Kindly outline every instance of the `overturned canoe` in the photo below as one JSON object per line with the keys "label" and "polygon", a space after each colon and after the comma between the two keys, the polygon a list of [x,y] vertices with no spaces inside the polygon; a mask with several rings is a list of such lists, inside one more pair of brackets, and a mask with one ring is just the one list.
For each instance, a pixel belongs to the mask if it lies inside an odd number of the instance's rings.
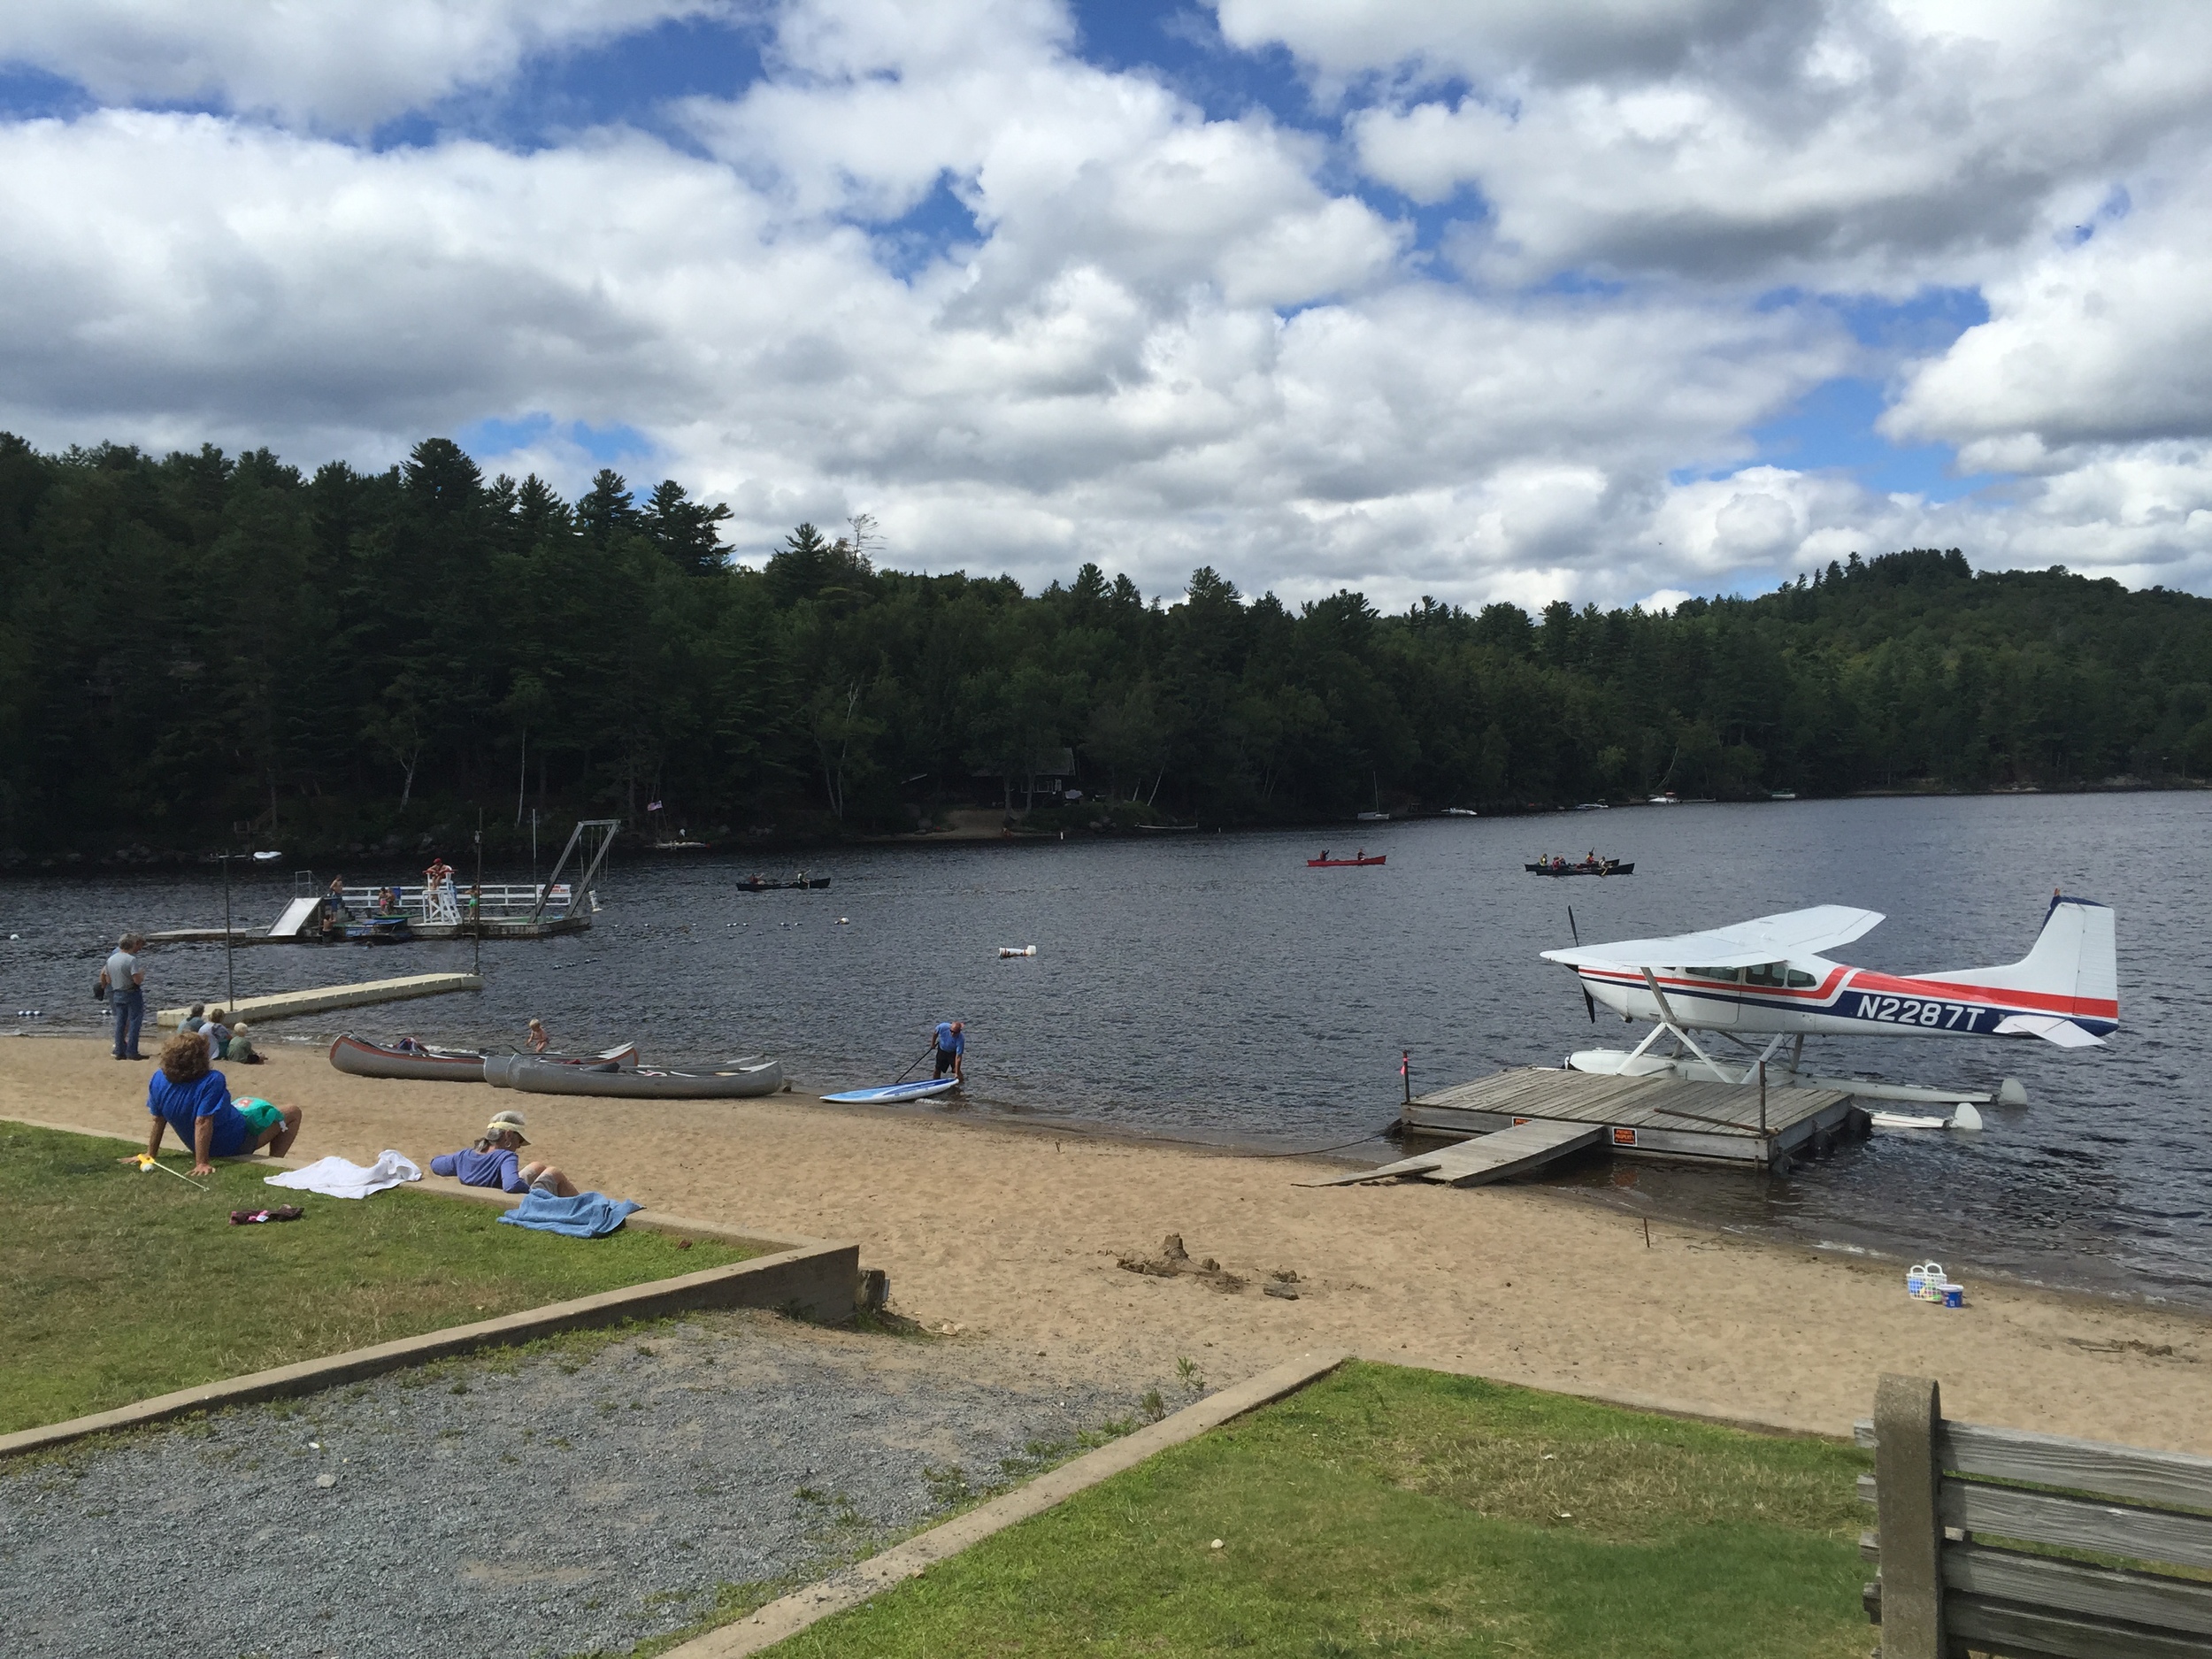
{"label": "overturned canoe", "polygon": [[785,1081],[779,1061],[749,1058],[713,1071],[695,1072],[654,1068],[588,1064],[546,1064],[541,1056],[511,1056],[485,1062],[486,1080],[524,1092],[608,1098],[660,1099],[710,1099],[753,1097],[776,1093]]}
{"label": "overturned canoe", "polygon": [[[403,1049],[373,1043],[347,1033],[334,1040],[328,1055],[334,1068],[357,1076],[421,1080],[486,1081],[487,1056],[481,1051],[424,1047],[419,1049]],[[633,1041],[593,1056],[548,1055],[531,1057],[558,1065],[634,1064],[638,1050]]]}

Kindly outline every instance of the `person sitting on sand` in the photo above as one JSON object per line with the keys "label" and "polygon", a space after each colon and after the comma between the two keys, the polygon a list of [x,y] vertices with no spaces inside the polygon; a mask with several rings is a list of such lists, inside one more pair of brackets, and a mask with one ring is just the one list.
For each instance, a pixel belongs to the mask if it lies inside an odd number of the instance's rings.
{"label": "person sitting on sand", "polygon": [[495,1114],[473,1146],[431,1158],[432,1173],[454,1178],[467,1186],[496,1187],[508,1193],[523,1193],[537,1187],[564,1197],[576,1195],[579,1190],[560,1169],[538,1162],[519,1164],[517,1150],[530,1144],[524,1133],[526,1120],[521,1111],[508,1110]]}
{"label": "person sitting on sand", "polygon": [[259,1064],[265,1063],[263,1056],[259,1056],[249,1036],[249,1024],[241,1020],[233,1027],[223,1057],[229,1064]]}
{"label": "person sitting on sand", "polygon": [[198,1033],[206,1042],[211,1062],[221,1061],[226,1057],[227,1045],[231,1034],[230,1028],[224,1023],[227,1010],[218,1008],[211,1010],[204,1023]]}
{"label": "person sitting on sand", "polygon": [[199,1033],[180,1033],[164,1047],[159,1065],[150,1080],[148,1108],[153,1120],[146,1147],[147,1156],[158,1156],[165,1133],[173,1127],[195,1155],[192,1175],[210,1175],[212,1159],[243,1156],[264,1148],[280,1156],[294,1144],[303,1121],[300,1108],[256,1101],[244,1110],[233,1103],[225,1076],[211,1068],[207,1043]]}
{"label": "person sitting on sand", "polygon": [[205,1003],[195,1002],[175,1027],[179,1033],[197,1032],[205,1025]]}
{"label": "person sitting on sand", "polygon": [[549,1037],[538,1017],[531,1017],[528,1022],[526,1041],[530,1053],[540,1054],[546,1052],[549,1047]]}

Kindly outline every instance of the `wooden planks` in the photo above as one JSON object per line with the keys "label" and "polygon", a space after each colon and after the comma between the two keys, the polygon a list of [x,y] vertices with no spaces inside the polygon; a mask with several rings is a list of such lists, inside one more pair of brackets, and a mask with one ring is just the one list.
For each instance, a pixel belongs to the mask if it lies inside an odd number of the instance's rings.
{"label": "wooden planks", "polygon": [[[1945,1472],[2088,1491],[2148,1504],[2212,1510],[2212,1457],[1958,1422],[1946,1422],[1938,1439],[1937,1455]],[[1855,1437],[1863,1448],[1878,1449],[1878,1438],[1873,1423],[1863,1419],[1855,1425]]]}
{"label": "wooden planks", "polygon": [[[1668,1127],[1695,1124],[1756,1135],[1760,1122],[1759,1090],[1752,1087],[1719,1083],[1686,1082],[1669,1076],[1625,1078],[1545,1068],[1520,1068],[1418,1096],[1413,1107],[1632,1126]],[[1839,1091],[1776,1087],[1766,1090],[1766,1121],[1770,1132],[1786,1127],[1849,1097]]]}
{"label": "wooden planks", "polygon": [[1605,1132],[1602,1125],[1533,1120],[1491,1133],[1478,1136],[1431,1153],[1305,1185],[1319,1187],[1339,1186],[1399,1177],[1413,1177],[1457,1186],[1480,1185],[1518,1174],[1596,1144]]}
{"label": "wooden planks", "polygon": [[2138,1571],[2117,1570],[1969,1543],[1951,1543],[1943,1549],[1942,1570],[1946,1590],[2033,1606],[2067,1615],[2142,1625],[2200,1637],[2212,1636],[2212,1584]]}
{"label": "wooden planks", "polygon": [[1452,1146],[1434,1155],[1434,1167],[1420,1173],[1420,1179],[1463,1187],[1482,1184],[1528,1171],[1597,1143],[1604,1132],[1603,1125],[1535,1120]]}

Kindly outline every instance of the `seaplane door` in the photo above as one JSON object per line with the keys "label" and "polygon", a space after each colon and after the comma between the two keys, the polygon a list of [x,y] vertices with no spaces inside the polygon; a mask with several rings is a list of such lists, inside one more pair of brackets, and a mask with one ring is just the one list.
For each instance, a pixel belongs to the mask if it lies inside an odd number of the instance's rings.
{"label": "seaplane door", "polygon": [[1728,1029],[1737,1025],[1740,998],[1737,988],[1747,971],[1728,967],[1693,966],[1657,975],[1660,987],[1673,1011],[1676,1021],[1697,1029]]}

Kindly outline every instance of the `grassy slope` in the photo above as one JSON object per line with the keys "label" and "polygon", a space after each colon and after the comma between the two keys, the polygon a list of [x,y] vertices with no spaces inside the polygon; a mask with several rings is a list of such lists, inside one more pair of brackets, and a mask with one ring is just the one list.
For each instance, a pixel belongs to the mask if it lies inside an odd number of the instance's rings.
{"label": "grassy slope", "polygon": [[[219,1164],[204,1194],[168,1175],[118,1164],[122,1142],[0,1124],[0,1432],[53,1422],[204,1382],[742,1259],[742,1251],[703,1240],[684,1250],[668,1235],[625,1230],[603,1240],[578,1240],[502,1225],[489,1208],[403,1190],[351,1202],[268,1187],[266,1163]],[[232,1226],[230,1210],[297,1202],[307,1214],[296,1223]],[[169,1168],[188,1169],[189,1159],[170,1156]]]}
{"label": "grassy slope", "polygon": [[1591,1659],[1863,1659],[1876,1638],[1860,1608],[1854,1480],[1867,1461],[1849,1448],[1724,1430],[1441,1374],[1359,1364],[1279,1405],[1173,1451],[987,1541],[879,1600],[777,1647],[781,1659],[931,1655],[1436,1655]]}

